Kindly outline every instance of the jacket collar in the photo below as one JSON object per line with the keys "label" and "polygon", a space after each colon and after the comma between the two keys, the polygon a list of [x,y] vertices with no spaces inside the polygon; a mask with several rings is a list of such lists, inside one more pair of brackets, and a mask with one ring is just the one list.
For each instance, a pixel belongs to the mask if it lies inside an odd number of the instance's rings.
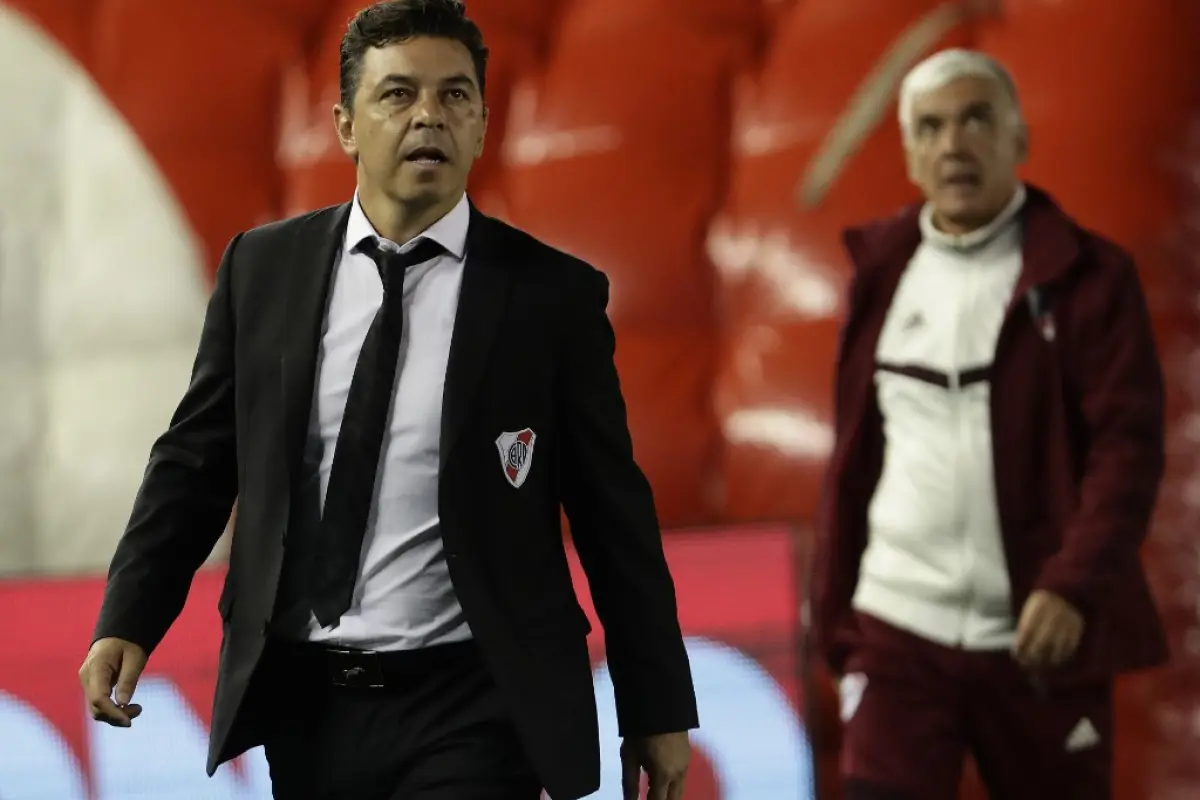
{"label": "jacket collar", "polygon": [[[1047,192],[1036,186],[1026,184],[1027,197],[1019,216],[1023,226],[1022,273],[1014,296],[1020,296],[1032,286],[1050,283],[1061,277],[1076,261],[1080,252],[1080,229],[1077,223],[1067,215]],[[847,229],[843,235],[843,241],[855,268],[856,276],[869,280],[874,277],[899,277],[923,240],[919,221],[923,203],[915,203],[904,208],[892,217]],[[881,271],[888,275],[871,275]]]}
{"label": "jacket collar", "polygon": [[[410,249],[419,239],[431,239],[439,244],[457,260],[462,260],[465,253],[468,230],[473,218],[473,207],[465,193],[451,210],[408,242],[390,242],[394,249],[402,251]],[[344,252],[353,252],[365,239],[378,239],[386,242],[390,241],[378,233],[362,209],[357,189],[350,205],[342,247]]]}

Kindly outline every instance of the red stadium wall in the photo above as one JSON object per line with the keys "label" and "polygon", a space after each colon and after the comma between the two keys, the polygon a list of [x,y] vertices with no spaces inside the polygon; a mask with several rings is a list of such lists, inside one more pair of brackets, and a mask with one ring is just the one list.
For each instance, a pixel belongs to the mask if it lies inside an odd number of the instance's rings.
{"label": "red stadium wall", "polygon": [[[832,360],[846,267],[837,244],[841,227],[910,200],[894,118],[894,88],[905,67],[938,46],[969,45],[989,50],[1011,66],[1021,87],[1034,145],[1026,176],[1048,187],[1081,221],[1118,239],[1137,255],[1154,309],[1170,384],[1171,464],[1147,561],[1178,651],[1174,666],[1123,686],[1120,773],[1124,798],[1174,797],[1181,786],[1200,785],[1193,711],[1200,696],[1195,650],[1196,606],[1194,451],[1196,311],[1191,301],[1200,275],[1200,148],[1197,5],[1190,0],[991,0],[781,0],[469,0],[496,54],[490,80],[490,146],[471,189],[478,204],[595,263],[611,275],[619,360],[637,451],[654,484],[665,524],[811,518],[830,438]],[[225,0],[165,4],[149,0],[0,0],[40,22],[89,71],[133,126],[173,187],[214,265],[230,235],[266,219],[347,198],[353,184],[329,126],[341,26],[360,3],[322,0]]]}

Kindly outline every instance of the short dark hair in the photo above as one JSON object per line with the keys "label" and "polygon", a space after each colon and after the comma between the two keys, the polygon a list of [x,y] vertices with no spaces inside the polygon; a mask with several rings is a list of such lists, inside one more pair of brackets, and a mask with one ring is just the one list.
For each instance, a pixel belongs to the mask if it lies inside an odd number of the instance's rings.
{"label": "short dark hair", "polygon": [[418,37],[432,37],[449,39],[463,44],[471,54],[481,95],[485,92],[486,68],[489,53],[478,25],[466,16],[464,3],[460,0],[384,0],[361,10],[350,22],[341,42],[339,68],[340,102],[347,111],[352,111],[354,97],[360,81],[364,56],[369,48],[377,48]]}

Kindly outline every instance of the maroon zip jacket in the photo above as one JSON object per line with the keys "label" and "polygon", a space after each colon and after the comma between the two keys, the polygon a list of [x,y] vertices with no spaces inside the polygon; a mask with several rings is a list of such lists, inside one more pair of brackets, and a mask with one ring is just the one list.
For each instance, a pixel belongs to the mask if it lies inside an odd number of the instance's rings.
{"label": "maroon zip jacket", "polygon": [[[1024,210],[1023,268],[999,334],[991,377],[991,409],[997,502],[1012,589],[1014,619],[1033,589],[1050,590],[1082,610],[1088,624],[1076,658],[1057,675],[1060,680],[1101,678],[1162,663],[1168,657],[1165,635],[1137,554],[1148,528],[1164,464],[1164,385],[1147,307],[1132,259],[1116,245],[1079,227],[1042,191],[1030,186]],[[881,472],[884,441],[874,382],[875,348],[896,286],[921,241],[917,204],[891,218],[845,232],[845,243],[855,269],[839,351],[836,378],[836,443],[829,465],[818,530],[813,599],[814,622],[821,649],[834,672],[840,674],[856,634],[851,603],[867,538],[867,510]]]}

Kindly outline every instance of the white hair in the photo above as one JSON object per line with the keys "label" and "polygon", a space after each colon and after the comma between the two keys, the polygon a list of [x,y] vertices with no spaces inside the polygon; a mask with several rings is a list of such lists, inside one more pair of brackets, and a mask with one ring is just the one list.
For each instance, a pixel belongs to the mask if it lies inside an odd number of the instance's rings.
{"label": "white hair", "polygon": [[982,52],[957,48],[940,51],[920,62],[905,76],[900,86],[898,110],[900,125],[905,144],[911,144],[914,138],[913,104],[917,96],[939,89],[956,80],[968,77],[982,78],[996,83],[1010,102],[1011,123],[1019,127],[1024,126],[1016,85],[1010,72],[997,60]]}

